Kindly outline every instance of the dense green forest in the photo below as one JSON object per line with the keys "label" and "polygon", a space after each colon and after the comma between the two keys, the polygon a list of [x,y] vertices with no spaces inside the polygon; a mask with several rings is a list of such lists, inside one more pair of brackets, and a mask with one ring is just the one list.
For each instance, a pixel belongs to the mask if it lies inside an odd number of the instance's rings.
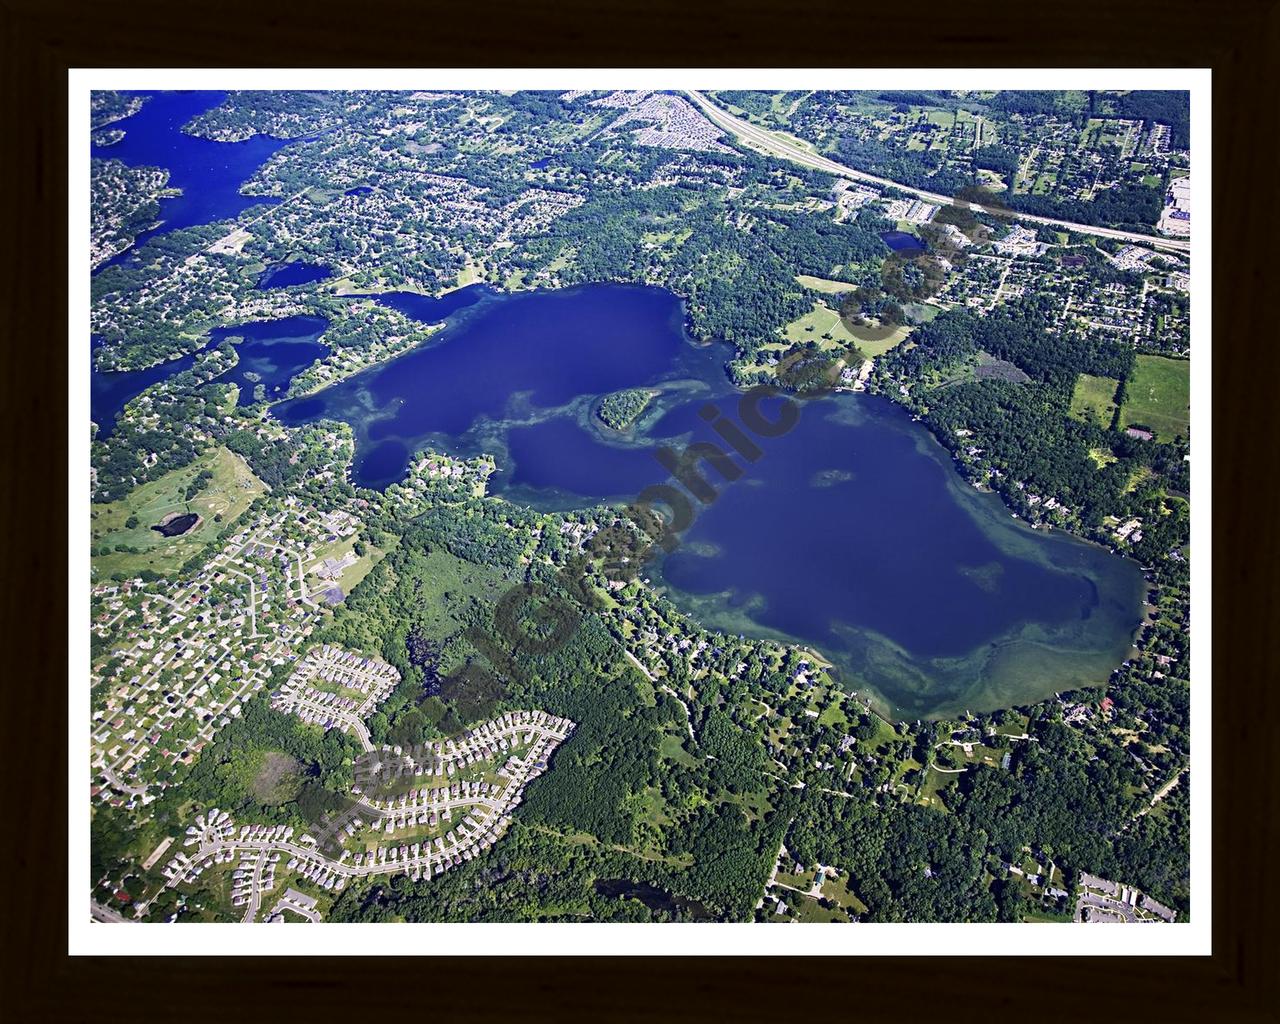
{"label": "dense green forest", "polygon": [[630,389],[605,396],[601,401],[598,408],[598,415],[605,424],[615,430],[624,430],[632,424],[648,406],[652,398],[652,393],[644,389]]}

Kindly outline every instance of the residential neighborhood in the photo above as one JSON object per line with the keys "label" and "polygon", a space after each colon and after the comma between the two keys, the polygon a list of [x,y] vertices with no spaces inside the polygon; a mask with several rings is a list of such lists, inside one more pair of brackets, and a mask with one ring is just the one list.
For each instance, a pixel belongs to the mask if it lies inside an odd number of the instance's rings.
{"label": "residential neighborhood", "polygon": [[1074,919],[1078,923],[1173,923],[1177,917],[1175,912],[1147,895],[1126,885],[1082,872]]}
{"label": "residential neighborhood", "polygon": [[399,791],[393,796],[370,797],[357,791],[341,836],[340,853],[332,857],[311,834],[299,833],[291,826],[237,824],[227,811],[213,807],[197,815],[183,837],[183,848],[163,866],[166,887],[180,889],[197,882],[207,872],[230,873],[230,901],[245,923],[289,920],[286,911],[311,921],[319,920],[315,897],[291,887],[263,917],[266,895],[287,883],[324,894],[341,892],[351,879],[404,873],[415,880],[441,874],[480,855],[505,833],[526,786],[546,770],[551,754],[573,731],[573,723],[538,711],[515,711],[473,727],[460,736],[409,754],[385,748],[398,770],[385,774]]}

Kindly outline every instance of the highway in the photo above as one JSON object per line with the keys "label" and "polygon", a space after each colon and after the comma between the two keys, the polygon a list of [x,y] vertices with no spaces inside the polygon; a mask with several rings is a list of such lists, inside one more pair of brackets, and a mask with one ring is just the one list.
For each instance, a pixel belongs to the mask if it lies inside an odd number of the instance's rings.
{"label": "highway", "polygon": [[[956,198],[922,190],[854,169],[830,159],[807,151],[775,134],[731,114],[715,104],[697,91],[687,89],[686,93],[711,121],[753,147],[804,166],[842,177],[900,190],[935,204],[958,205],[973,209],[973,203],[957,202]],[[1163,237],[1081,224],[1016,212],[1017,221],[1048,225],[1079,233],[1111,238],[1184,254],[1190,251],[1190,240]]]}

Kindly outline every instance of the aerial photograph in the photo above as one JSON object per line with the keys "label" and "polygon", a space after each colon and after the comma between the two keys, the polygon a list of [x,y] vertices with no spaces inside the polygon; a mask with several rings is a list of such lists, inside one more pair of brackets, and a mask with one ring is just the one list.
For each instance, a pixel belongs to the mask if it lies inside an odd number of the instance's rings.
{"label": "aerial photograph", "polygon": [[72,356],[87,368],[88,437],[74,433],[88,477],[87,678],[73,670],[73,737],[88,737],[87,792],[71,810],[87,833],[89,878],[72,874],[72,914],[87,923],[411,923],[1065,924],[1175,925],[1191,922],[1191,90],[346,89],[94,90],[87,97],[89,233],[73,264],[89,295]]}

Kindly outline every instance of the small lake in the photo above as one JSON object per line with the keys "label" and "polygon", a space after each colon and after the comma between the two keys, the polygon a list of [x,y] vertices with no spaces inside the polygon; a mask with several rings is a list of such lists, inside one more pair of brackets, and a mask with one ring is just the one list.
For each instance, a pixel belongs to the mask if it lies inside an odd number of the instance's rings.
{"label": "small lake", "polygon": [[926,245],[920,238],[908,232],[892,230],[881,233],[881,238],[889,248],[895,252],[905,252],[925,249]]}
{"label": "small lake", "polygon": [[229,340],[234,344],[239,360],[236,366],[216,379],[221,382],[236,384],[240,390],[237,404],[243,406],[253,404],[255,389],[261,385],[264,401],[276,401],[284,396],[294,376],[328,354],[330,349],[317,340],[329,324],[323,317],[297,315],[277,320],[254,322],[212,330],[210,347],[215,347],[224,340]]}
{"label": "small lake", "polygon": [[358,297],[370,298],[387,307],[395,309],[411,318],[429,324],[442,322],[455,312],[473,305],[485,297],[495,294],[485,285],[475,284],[448,292],[438,298],[415,292],[403,291],[393,291]]}
{"label": "small lake", "polygon": [[[262,384],[264,401],[276,401],[284,396],[293,377],[330,351],[317,340],[329,324],[323,317],[298,315],[273,321],[252,322],[213,330],[204,349],[214,348],[226,339],[235,346],[239,362],[215,380],[236,384],[240,390],[237,405],[252,405],[255,386]],[[127,404],[149,387],[191,368],[196,355],[189,353],[177,359],[138,371],[106,372],[90,367],[91,420],[98,425],[98,438],[105,439],[114,432],[117,418]],[[95,337],[91,345],[90,359],[99,342]]]}
{"label": "small lake", "polygon": [[[808,644],[832,661],[843,682],[893,717],[913,718],[1029,703],[1073,686],[1103,682],[1128,651],[1147,587],[1136,564],[1062,534],[1040,532],[1011,517],[998,498],[964,485],[945,450],[897,405],[876,396],[843,394],[801,403],[796,427],[778,438],[756,438],[763,455],[731,484],[703,464],[702,475],[715,491],[673,553],[649,573],[677,605],[710,628]],[[693,440],[725,445],[706,420],[709,407],[736,423],[741,396],[723,374],[724,346],[694,344],[684,334],[681,302],[661,289],[597,284],[574,289],[503,296],[485,290],[425,346],[306,398],[277,404],[272,412],[291,425],[330,417],[351,423],[357,440],[353,480],[379,489],[403,477],[410,455],[427,445],[462,455],[492,452],[499,462],[493,490],[514,501],[551,509],[627,500],[670,477],[653,453],[662,444],[678,450]],[[602,394],[640,385],[660,392],[630,439],[604,429],[592,412]]]}
{"label": "small lake", "polygon": [[651,910],[662,911],[671,915],[680,915],[695,921],[710,921],[715,919],[710,910],[700,902],[677,895],[649,883],[632,881],[628,879],[597,879],[593,886],[597,893],[610,898],[638,900]]}
{"label": "small lake", "polygon": [[131,371],[103,372],[93,366],[93,354],[100,345],[100,338],[92,335],[90,349],[90,418],[98,426],[97,437],[104,440],[114,432],[117,417],[127,403],[151,386],[190,368],[194,362],[194,354],[186,354],[177,359],[141,370]]}
{"label": "small lake", "polygon": [[188,512],[167,518],[160,523],[152,526],[151,529],[167,537],[179,536],[191,530],[200,520],[200,515]]}
{"label": "small lake", "polygon": [[[631,387],[678,371],[682,356],[692,352],[681,331],[681,309],[670,295],[653,289],[602,286],[555,293],[526,293],[503,297],[479,285],[435,299],[409,293],[382,294],[377,300],[428,323],[451,313],[442,303],[453,305],[449,328],[435,341],[310,397],[278,405],[273,411],[283,422],[294,425],[325,417],[344,419],[355,428],[359,445],[352,478],[361,485],[381,488],[403,477],[409,454],[429,443],[477,454],[496,444],[504,448],[507,425],[532,426],[604,392]],[[612,453],[607,449],[598,453],[602,461]],[[628,486],[636,477],[621,478]]]}
{"label": "small lake", "polygon": [[259,277],[255,285],[259,290],[294,286],[318,282],[328,279],[332,276],[332,271],[329,267],[317,264],[299,261],[281,264],[267,269]]}

